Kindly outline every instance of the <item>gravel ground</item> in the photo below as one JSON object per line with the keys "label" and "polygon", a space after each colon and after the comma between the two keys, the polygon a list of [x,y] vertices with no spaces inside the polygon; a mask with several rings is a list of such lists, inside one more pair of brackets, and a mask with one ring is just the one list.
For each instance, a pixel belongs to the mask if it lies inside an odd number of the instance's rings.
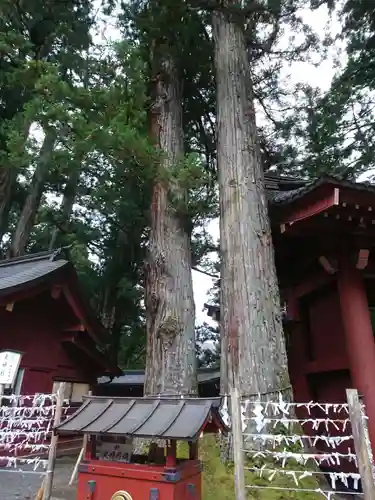
{"label": "gravel ground", "polygon": [[[40,474],[30,474],[30,468],[24,467],[22,471],[13,471],[5,469],[0,469],[0,500],[34,500],[36,493],[42,482],[43,478]],[[52,500],[75,500],[75,486],[69,487],[68,485],[73,469],[76,458],[61,458],[57,460],[54,478],[54,484]]]}

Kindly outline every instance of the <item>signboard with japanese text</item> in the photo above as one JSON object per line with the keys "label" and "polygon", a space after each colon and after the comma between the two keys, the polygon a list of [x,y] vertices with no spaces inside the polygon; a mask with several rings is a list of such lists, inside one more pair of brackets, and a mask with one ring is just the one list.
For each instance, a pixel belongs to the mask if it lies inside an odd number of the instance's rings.
{"label": "signboard with japanese text", "polygon": [[133,449],[132,440],[123,437],[115,438],[111,439],[103,436],[97,440],[96,449],[98,454],[97,459],[102,460],[115,461],[129,463],[131,459]]}
{"label": "signboard with japanese text", "polygon": [[17,376],[22,355],[21,353],[13,351],[0,351],[0,385],[13,385]]}

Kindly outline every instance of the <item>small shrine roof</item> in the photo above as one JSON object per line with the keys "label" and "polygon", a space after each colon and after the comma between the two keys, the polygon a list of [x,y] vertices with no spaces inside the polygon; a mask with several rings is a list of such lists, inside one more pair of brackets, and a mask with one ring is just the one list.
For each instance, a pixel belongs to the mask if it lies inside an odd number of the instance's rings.
{"label": "small shrine roof", "polygon": [[[97,385],[104,386],[108,385],[113,386],[120,385],[139,386],[143,386],[145,382],[145,370],[124,370],[120,376],[112,378],[108,377],[99,377],[97,381]],[[209,383],[220,379],[220,368],[197,368],[197,374],[198,384],[203,384],[207,382]]]}
{"label": "small shrine roof", "polygon": [[197,439],[207,423],[213,420],[220,429],[227,430],[219,414],[220,398],[180,398],[158,397],[128,398],[111,398],[94,396],[84,397],[84,403],[73,415],[55,429],[58,434],[66,433],[120,435],[145,438],[156,437],[161,439],[192,440]]}

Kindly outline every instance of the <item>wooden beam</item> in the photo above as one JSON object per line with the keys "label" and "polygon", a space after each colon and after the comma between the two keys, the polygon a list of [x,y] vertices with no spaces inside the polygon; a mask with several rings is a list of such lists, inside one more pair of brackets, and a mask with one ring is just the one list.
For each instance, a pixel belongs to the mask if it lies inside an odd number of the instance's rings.
{"label": "wooden beam", "polygon": [[12,312],[14,307],[14,302],[10,302],[12,303],[7,303],[5,309],[7,310],[5,311]]}
{"label": "wooden beam", "polygon": [[[68,286],[67,285],[63,287],[63,292],[66,299],[73,312],[77,319],[78,320],[84,325],[85,329],[86,330],[90,333],[93,333],[89,329],[87,324],[86,323],[83,312],[80,307],[77,303],[72,294]],[[99,339],[95,338],[95,342],[99,342]]]}
{"label": "wooden beam", "polygon": [[74,325],[70,327],[65,328],[64,331],[67,332],[83,332],[86,330],[85,326],[81,323]]}
{"label": "wooden beam", "polygon": [[365,269],[368,265],[370,251],[367,249],[360,249],[358,255],[356,267],[357,269],[361,270]]}
{"label": "wooden beam", "polygon": [[335,278],[331,275],[327,275],[327,273],[321,273],[323,274],[316,275],[312,277],[306,278],[303,282],[299,284],[294,286],[294,290],[293,292],[294,298],[298,298],[302,297],[311,293],[315,290],[323,287],[331,283],[333,283]]}
{"label": "wooden beam", "polygon": [[339,205],[340,192],[339,188],[334,188],[334,205]]}
{"label": "wooden beam", "polygon": [[317,373],[331,372],[336,371],[347,370],[349,366],[349,361],[346,356],[342,355],[344,356],[338,357],[331,357],[327,359],[323,359],[315,361],[309,361],[304,364],[303,369],[303,373],[306,375]]}
{"label": "wooden beam", "polygon": [[374,191],[370,192],[365,190],[359,190],[347,187],[349,188],[340,187],[340,198],[341,202],[345,202],[346,206],[360,207],[356,209],[359,210],[368,211],[368,207],[375,208],[375,195]]}
{"label": "wooden beam", "polygon": [[75,343],[75,337],[74,335],[70,335],[72,336],[63,337],[61,340],[62,343]]}
{"label": "wooden beam", "polygon": [[328,194],[322,195],[316,194],[316,199],[307,198],[301,203],[296,202],[295,206],[290,208],[286,214],[282,218],[280,224],[289,224],[309,218],[324,212],[333,207],[338,205],[339,201],[339,188],[332,188]]}
{"label": "wooden beam", "polygon": [[323,256],[320,256],[318,260],[321,265],[326,272],[331,275],[335,274],[337,272],[337,268],[331,264],[327,257]]}
{"label": "wooden beam", "polygon": [[74,344],[77,348],[86,353],[87,357],[88,356],[97,362],[99,366],[107,367],[105,355],[103,354],[94,347],[87,344],[82,338],[74,334],[70,336],[65,337],[60,341],[63,343],[70,343]]}

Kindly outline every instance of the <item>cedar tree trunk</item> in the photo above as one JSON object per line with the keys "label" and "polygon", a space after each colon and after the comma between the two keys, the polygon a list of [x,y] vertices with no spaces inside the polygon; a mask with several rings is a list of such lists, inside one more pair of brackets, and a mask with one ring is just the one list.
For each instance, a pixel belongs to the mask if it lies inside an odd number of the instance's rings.
{"label": "cedar tree trunk", "polygon": [[1,167],[0,170],[0,241],[8,229],[8,224],[9,212],[11,205],[12,189],[17,176],[16,168],[5,167]]}
{"label": "cedar tree trunk", "polygon": [[214,12],[213,17],[217,90],[217,148],[220,203],[220,239],[222,259],[221,280],[222,373],[222,389],[226,394],[230,383],[236,381],[242,395],[253,395],[259,393],[272,393],[289,384],[286,352],[282,328],[278,284],[275,269],[273,248],[256,127],[251,80],[243,30],[241,26],[229,19],[224,12]]}
{"label": "cedar tree trunk", "polygon": [[46,178],[54,147],[56,137],[54,129],[46,132],[42,147],[40,153],[38,162],[35,169],[31,185],[16,228],[13,236],[9,253],[9,257],[16,257],[24,254],[29,237],[34,224],[37,212],[39,208],[45,185]]}
{"label": "cedar tree trunk", "polygon": [[158,180],[154,184],[151,212],[151,227],[149,245],[149,258],[146,264],[146,289],[147,349],[145,394],[195,395],[197,391],[195,337],[195,310],[192,281],[190,238],[186,232],[184,226],[170,200],[171,192],[175,197],[184,195],[183,191],[168,179],[168,171],[183,158],[182,101],[181,84],[172,58],[164,57],[159,65],[160,70],[156,72],[152,82],[153,103],[150,112],[151,135],[156,144],[163,152]]}
{"label": "cedar tree trunk", "polygon": [[78,186],[80,178],[81,171],[78,165],[70,175],[65,186],[62,203],[61,204],[61,213],[59,221],[59,226],[54,228],[50,242],[50,251],[55,247],[56,243],[59,245],[61,237],[64,240],[64,236],[68,233],[69,229],[69,224],[70,220],[73,210],[74,203],[76,198]]}
{"label": "cedar tree trunk", "polygon": [[[17,179],[19,169],[15,165],[11,167],[7,166],[1,166],[0,169],[0,242],[4,235],[8,230],[9,214],[12,204],[12,195]],[[31,124],[30,121],[26,120],[22,129],[24,140],[22,148],[25,148],[29,133]],[[5,144],[5,151],[7,151],[7,147]]]}

